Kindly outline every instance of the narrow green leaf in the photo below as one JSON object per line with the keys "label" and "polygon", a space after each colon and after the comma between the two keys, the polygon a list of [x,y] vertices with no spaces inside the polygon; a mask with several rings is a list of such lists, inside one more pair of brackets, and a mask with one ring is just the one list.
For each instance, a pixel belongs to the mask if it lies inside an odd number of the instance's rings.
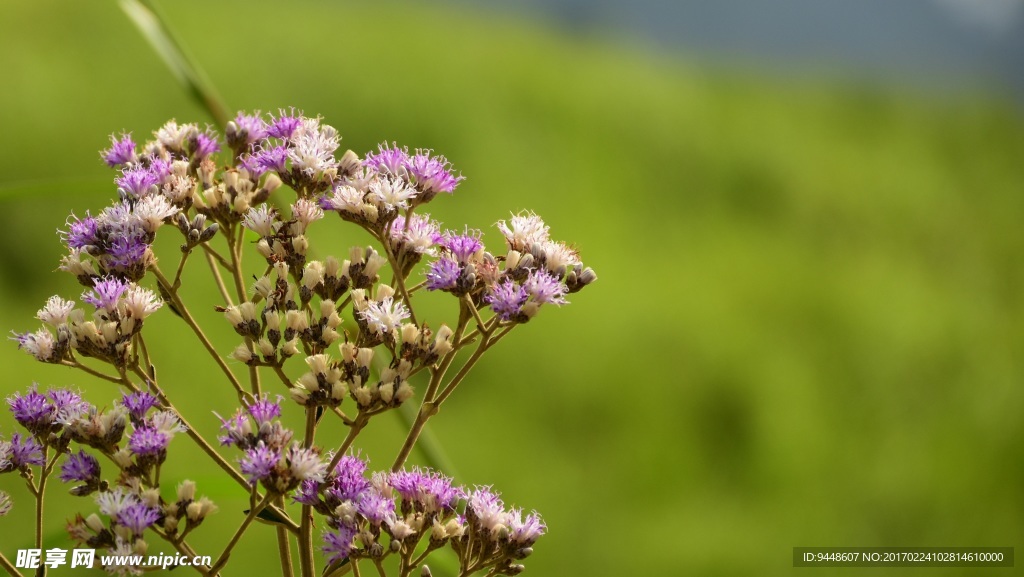
{"label": "narrow green leaf", "polygon": [[192,97],[207,111],[218,126],[223,127],[228,123],[227,108],[199,67],[185,52],[182,45],[176,39],[159,10],[151,0],[120,0],[120,6],[132,21],[179,82],[184,86]]}

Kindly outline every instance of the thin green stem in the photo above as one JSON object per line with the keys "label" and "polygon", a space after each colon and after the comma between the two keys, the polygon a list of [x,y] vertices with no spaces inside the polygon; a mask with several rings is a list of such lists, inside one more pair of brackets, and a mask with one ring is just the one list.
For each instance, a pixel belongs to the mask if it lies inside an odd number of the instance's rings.
{"label": "thin green stem", "polygon": [[[46,484],[49,474],[52,469],[52,463],[42,471],[37,485],[35,489],[36,502],[35,517],[35,548],[42,550],[42,535],[44,511],[45,491]],[[44,577],[46,574],[46,565],[41,562],[36,572],[37,577]],[[49,451],[48,445],[43,448],[43,459],[45,463]],[[55,455],[54,461],[57,459]]]}
{"label": "thin green stem", "polygon": [[17,570],[15,566],[0,552],[0,565],[13,577],[23,577]]}
{"label": "thin green stem", "polygon": [[208,352],[214,359],[241,398],[245,400],[252,395],[244,390],[238,380],[196,322],[170,283],[162,273],[156,264],[151,269],[170,297],[181,317],[194,332]]}
{"label": "thin green stem", "polygon": [[[312,507],[304,504],[301,509],[299,543],[300,563],[303,577],[314,577],[314,566],[312,536]],[[303,443],[305,448],[310,448],[314,442],[316,427],[316,407],[306,407],[306,425]]]}
{"label": "thin green stem", "polygon": [[[280,560],[282,569],[282,577],[293,577],[293,567],[290,538],[287,529],[279,525],[276,528]],[[279,496],[275,501],[275,505],[279,508],[284,510],[284,498]]]}
{"label": "thin green stem", "polygon": [[124,384],[120,378],[105,374],[86,366],[75,360],[73,361],[61,361],[61,365],[82,370],[87,373],[98,378],[121,385]]}
{"label": "thin green stem", "polygon": [[274,494],[268,492],[264,498],[257,505],[250,509],[249,513],[238,528],[221,554],[211,568],[210,573],[216,573],[220,571],[227,562],[231,552],[241,537],[258,514],[275,498]]}

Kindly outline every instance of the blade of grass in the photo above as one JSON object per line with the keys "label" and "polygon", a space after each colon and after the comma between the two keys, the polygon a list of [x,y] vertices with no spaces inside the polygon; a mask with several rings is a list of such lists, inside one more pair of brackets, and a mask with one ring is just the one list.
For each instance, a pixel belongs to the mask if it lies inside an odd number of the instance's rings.
{"label": "blade of grass", "polygon": [[206,109],[218,127],[224,127],[228,121],[227,108],[212,85],[195,62],[187,54],[182,45],[175,37],[162,14],[151,0],[121,0],[120,5],[122,9],[132,21],[179,82],[186,88],[189,93],[202,107]]}

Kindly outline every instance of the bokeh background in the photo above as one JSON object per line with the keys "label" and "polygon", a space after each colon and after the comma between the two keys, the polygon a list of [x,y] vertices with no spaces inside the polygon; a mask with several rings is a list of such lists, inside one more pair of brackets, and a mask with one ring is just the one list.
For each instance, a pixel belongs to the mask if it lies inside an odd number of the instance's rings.
{"label": "bokeh background", "polygon": [[[1024,535],[1024,353],[1024,153],[1022,11],[1018,0],[871,2],[668,2],[378,3],[330,0],[299,2],[178,0],[159,4],[169,23],[233,110],[293,106],[322,115],[344,135],[343,146],[363,153],[385,140],[442,151],[468,177],[455,196],[432,203],[432,214],[449,225],[486,228],[490,246],[501,246],[492,223],[526,207],[544,215],[556,237],[574,242],[601,279],[562,310],[546,310],[484,360],[431,426],[462,483],[496,483],[509,502],[540,510],[551,528],[526,566],[532,575],[790,575],[793,546],[1020,546]],[[61,253],[56,231],[71,211],[98,210],[114,196],[113,176],[96,157],[112,131],[129,130],[142,139],[166,120],[209,122],[114,2],[33,1],[0,5],[0,127],[0,328],[35,329],[34,311],[54,292],[74,299],[82,289],[55,268]],[[184,325],[164,310],[147,329],[165,388],[199,430],[210,435],[233,404],[230,389]],[[244,500],[182,436],[165,469],[165,485],[190,477],[222,510],[191,539],[200,552],[217,555],[242,517]],[[4,396],[31,385],[78,385],[94,404],[110,404],[112,387],[61,367],[41,366],[9,344],[0,348]],[[31,544],[31,502],[18,478],[0,478],[17,505],[0,523],[0,543],[8,557]],[[243,537],[231,573],[266,574],[274,533],[260,526]],[[366,431],[363,449],[379,468],[389,464],[403,434],[399,421],[383,416]],[[64,546],[63,520],[94,505],[68,497],[58,481],[52,484],[46,545]],[[343,254],[366,239],[338,223],[320,231],[318,255]],[[185,274],[192,309],[215,298],[198,260]],[[225,354],[237,344],[218,314],[203,308],[198,315]],[[876,575],[933,574],[934,569],[845,570]],[[452,313],[440,299],[429,310],[434,325]],[[176,263],[174,239],[164,238],[160,254]],[[9,436],[14,420],[4,417],[0,431]],[[335,427],[318,440],[341,439]]]}

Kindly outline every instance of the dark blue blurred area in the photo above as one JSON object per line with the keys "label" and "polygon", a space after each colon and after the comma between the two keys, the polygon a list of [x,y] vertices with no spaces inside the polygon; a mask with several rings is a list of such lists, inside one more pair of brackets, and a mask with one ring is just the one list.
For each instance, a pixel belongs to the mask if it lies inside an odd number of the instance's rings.
{"label": "dark blue blurred area", "polygon": [[618,34],[702,61],[763,68],[776,73],[821,75],[959,93],[979,88],[1011,94],[1015,100],[1024,104],[1024,0],[736,0],[520,0],[515,2],[448,0],[467,5],[487,4],[491,9],[539,17],[576,32],[594,32]]}

